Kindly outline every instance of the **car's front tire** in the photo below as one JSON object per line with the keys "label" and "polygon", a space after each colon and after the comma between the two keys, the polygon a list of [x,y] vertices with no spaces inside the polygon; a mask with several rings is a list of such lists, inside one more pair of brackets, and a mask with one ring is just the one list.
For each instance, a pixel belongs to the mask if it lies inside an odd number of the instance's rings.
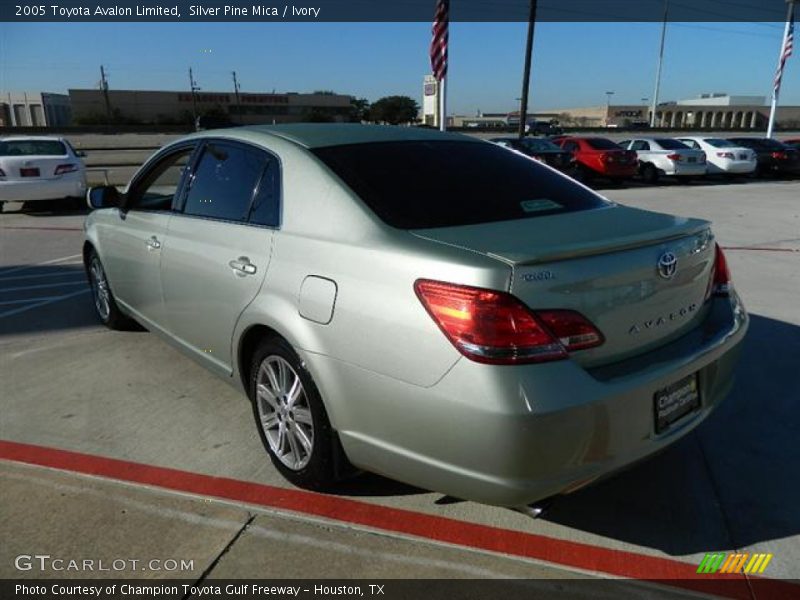
{"label": "car's front tire", "polygon": [[250,370],[249,393],[258,430],[263,444],[275,466],[286,479],[296,486],[313,489],[325,489],[337,481],[341,465],[346,460],[329,420],[320,394],[304,363],[286,341],[278,337],[271,337],[264,340],[254,354]]}
{"label": "car's front tire", "polygon": [[101,261],[96,251],[92,249],[89,253],[86,265],[88,277],[96,312],[102,323],[107,327],[114,330],[123,330],[130,329],[133,325],[133,321],[121,312],[115,300],[109,284]]}

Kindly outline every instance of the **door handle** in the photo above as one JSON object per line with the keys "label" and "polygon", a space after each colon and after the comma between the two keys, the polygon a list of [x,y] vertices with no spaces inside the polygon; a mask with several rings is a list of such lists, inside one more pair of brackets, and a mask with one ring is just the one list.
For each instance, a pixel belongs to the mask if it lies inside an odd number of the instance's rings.
{"label": "door handle", "polygon": [[245,256],[242,256],[237,259],[231,260],[228,264],[238,276],[252,275],[257,272],[257,266],[251,263],[249,258]]}
{"label": "door handle", "polygon": [[148,250],[157,250],[161,248],[161,243],[156,236],[152,236],[144,242]]}

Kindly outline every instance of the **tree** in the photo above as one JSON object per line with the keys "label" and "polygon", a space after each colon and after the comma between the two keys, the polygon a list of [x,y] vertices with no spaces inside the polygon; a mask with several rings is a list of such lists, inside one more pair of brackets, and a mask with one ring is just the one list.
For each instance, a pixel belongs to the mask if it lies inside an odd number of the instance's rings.
{"label": "tree", "polygon": [[416,122],[418,118],[419,106],[415,100],[407,96],[389,96],[380,99],[371,105],[369,111],[369,116],[371,121],[388,123],[394,125],[402,123],[407,123]]}
{"label": "tree", "polygon": [[351,97],[350,108],[350,113],[349,117],[351,122],[359,123],[363,121],[368,121],[370,117],[370,102],[365,98],[359,98]]}

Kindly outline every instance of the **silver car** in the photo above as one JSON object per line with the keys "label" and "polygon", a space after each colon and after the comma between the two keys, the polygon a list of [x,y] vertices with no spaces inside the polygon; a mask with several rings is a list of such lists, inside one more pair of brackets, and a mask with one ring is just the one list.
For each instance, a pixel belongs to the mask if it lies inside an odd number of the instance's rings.
{"label": "silver car", "polygon": [[671,138],[636,138],[619,142],[622,147],[636,152],[639,163],[639,170],[643,180],[649,183],[654,183],[662,176],[673,176],[681,179],[688,180],[694,177],[703,176],[707,174],[707,160],[706,153],[701,150],[694,149],[682,142]]}
{"label": "silver car", "polygon": [[737,351],[749,319],[731,283],[725,260],[706,222],[617,206],[563,175],[498,146],[465,136],[414,128],[309,124],[206,131],[170,144],[151,157],[121,194],[114,188],[92,188],[83,254],[99,318],[111,328],[125,328],[135,319],[249,395],[263,444],[282,475],[299,486],[323,488],[359,468],[461,498],[514,507],[576,489],[671,444],[702,422],[731,389]]}

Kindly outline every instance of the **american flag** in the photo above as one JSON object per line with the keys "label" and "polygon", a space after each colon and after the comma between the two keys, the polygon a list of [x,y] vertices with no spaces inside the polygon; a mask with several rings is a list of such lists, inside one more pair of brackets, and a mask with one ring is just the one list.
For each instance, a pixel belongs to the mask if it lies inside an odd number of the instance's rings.
{"label": "american flag", "polygon": [[448,53],[449,0],[438,0],[432,28],[432,38],[430,50],[431,65],[434,76],[437,81],[441,81],[445,78],[447,73]]}
{"label": "american flag", "polygon": [[780,56],[779,63],[774,82],[774,92],[776,96],[779,91],[786,61],[791,55],[793,50],[794,24],[794,15],[790,14],[790,19],[784,40]]}

